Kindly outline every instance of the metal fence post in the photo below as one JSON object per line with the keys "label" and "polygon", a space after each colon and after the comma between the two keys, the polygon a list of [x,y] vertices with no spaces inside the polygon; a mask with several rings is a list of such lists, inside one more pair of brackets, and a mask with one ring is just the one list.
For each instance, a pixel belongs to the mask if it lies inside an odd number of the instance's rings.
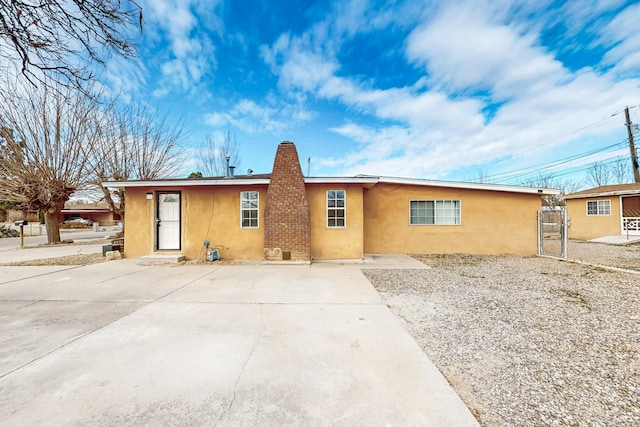
{"label": "metal fence post", "polygon": [[542,244],[543,246],[542,233],[542,215],[541,211],[537,211],[537,249],[538,255],[542,255],[543,253],[543,249]]}
{"label": "metal fence post", "polygon": [[561,237],[561,257],[566,260],[568,257],[568,214],[566,208],[563,208],[562,213]]}

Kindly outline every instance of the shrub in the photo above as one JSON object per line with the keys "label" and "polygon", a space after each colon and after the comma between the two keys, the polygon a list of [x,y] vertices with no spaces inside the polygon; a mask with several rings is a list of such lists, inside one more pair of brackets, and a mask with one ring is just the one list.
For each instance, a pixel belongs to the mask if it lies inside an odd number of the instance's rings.
{"label": "shrub", "polygon": [[10,227],[0,224],[0,238],[11,237],[18,237],[20,233],[16,230]]}

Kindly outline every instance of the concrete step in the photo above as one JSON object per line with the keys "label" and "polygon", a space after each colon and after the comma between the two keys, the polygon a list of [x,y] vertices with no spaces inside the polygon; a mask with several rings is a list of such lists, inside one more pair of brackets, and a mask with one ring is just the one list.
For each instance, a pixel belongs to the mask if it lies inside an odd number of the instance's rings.
{"label": "concrete step", "polygon": [[169,264],[178,263],[184,261],[185,259],[184,255],[180,254],[150,254],[152,255],[143,256],[138,258],[138,262],[144,264]]}

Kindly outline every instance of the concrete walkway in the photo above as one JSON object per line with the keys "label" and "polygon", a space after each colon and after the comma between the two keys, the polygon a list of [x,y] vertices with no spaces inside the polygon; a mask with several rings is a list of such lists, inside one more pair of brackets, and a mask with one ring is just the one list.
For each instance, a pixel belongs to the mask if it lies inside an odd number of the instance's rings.
{"label": "concrete walkway", "polygon": [[308,266],[245,265],[241,266],[139,266],[132,259],[78,267],[0,267],[0,417],[3,425],[204,425],[237,426],[324,425],[477,426],[476,421],[454,391],[389,310],[356,265],[315,264]]}
{"label": "concrete walkway", "polygon": [[590,242],[611,244],[614,245],[627,245],[640,242],[640,235],[613,235],[611,236],[606,236],[590,240]]}

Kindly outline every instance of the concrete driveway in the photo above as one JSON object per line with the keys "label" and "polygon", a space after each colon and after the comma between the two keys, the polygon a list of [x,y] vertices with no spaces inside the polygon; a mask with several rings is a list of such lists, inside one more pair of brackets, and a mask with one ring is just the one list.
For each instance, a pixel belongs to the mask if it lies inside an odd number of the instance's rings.
{"label": "concrete driveway", "polygon": [[473,426],[478,424],[460,399],[386,306],[356,265],[316,264],[309,266],[248,265],[232,266],[138,266],[131,259],[79,267],[0,267],[0,421],[5,425],[190,425],[250,426],[261,425]]}

